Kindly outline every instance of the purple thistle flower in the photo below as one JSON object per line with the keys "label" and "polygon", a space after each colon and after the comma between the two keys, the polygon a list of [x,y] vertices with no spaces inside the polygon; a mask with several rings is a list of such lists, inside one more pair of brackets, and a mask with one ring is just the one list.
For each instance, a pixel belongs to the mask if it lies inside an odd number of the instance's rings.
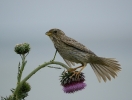
{"label": "purple thistle flower", "polygon": [[63,85],[63,91],[66,93],[73,93],[80,90],[84,89],[86,87],[86,83],[84,83],[85,79],[83,78],[85,77],[82,72],[81,74],[80,72],[79,77],[73,76],[74,77],[69,77],[73,75],[73,73],[67,72],[63,72],[61,76],[61,82],[60,80],[62,87]]}
{"label": "purple thistle flower", "polygon": [[76,91],[81,90],[85,88],[86,84],[82,82],[75,82],[75,83],[67,85],[63,87],[63,91],[66,93],[74,93]]}

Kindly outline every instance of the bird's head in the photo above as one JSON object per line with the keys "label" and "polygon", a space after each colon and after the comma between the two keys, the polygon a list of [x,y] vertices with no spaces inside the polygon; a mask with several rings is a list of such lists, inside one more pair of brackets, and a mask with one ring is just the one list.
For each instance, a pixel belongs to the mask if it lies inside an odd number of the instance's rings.
{"label": "bird's head", "polygon": [[57,28],[53,29],[50,29],[48,32],[44,33],[52,39],[55,38],[59,38],[64,35],[65,35],[65,33],[59,29],[55,29]]}

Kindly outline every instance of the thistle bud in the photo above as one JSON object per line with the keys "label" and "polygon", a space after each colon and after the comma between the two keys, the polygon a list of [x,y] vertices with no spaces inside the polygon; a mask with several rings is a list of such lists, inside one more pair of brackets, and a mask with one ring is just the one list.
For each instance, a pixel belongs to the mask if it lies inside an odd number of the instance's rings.
{"label": "thistle bud", "polygon": [[18,98],[23,99],[28,96],[28,93],[31,89],[31,87],[29,83],[25,82],[25,84],[24,82],[18,92]]}
{"label": "thistle bud", "polygon": [[14,51],[18,54],[25,54],[29,52],[30,50],[31,49],[29,44],[27,43],[23,43],[21,44],[17,44],[15,47]]}

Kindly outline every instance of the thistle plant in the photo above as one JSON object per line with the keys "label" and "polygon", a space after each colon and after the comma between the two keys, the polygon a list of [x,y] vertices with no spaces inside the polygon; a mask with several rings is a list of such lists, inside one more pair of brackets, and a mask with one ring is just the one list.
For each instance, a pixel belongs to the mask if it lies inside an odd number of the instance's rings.
{"label": "thistle plant", "polygon": [[[25,99],[28,95],[28,94],[31,89],[31,87],[29,83],[27,82],[29,78],[30,78],[37,72],[41,69],[47,67],[51,68],[62,69],[59,67],[53,67],[49,65],[54,64],[59,65],[67,70],[69,69],[69,67],[63,63],[57,61],[53,61],[55,60],[55,58],[57,51],[56,51],[54,56],[52,60],[44,63],[35,68],[32,72],[31,72],[23,79],[22,80],[22,75],[27,62],[26,59],[26,58],[29,53],[31,49],[30,45],[27,43],[20,43],[22,44],[17,44],[14,49],[15,52],[20,55],[21,59],[21,62],[18,63],[18,70],[17,79],[16,88],[12,88],[11,90],[12,94],[9,96],[5,97],[1,97],[1,100],[25,100]],[[66,93],[73,93],[73,92],[81,90],[85,88],[86,84],[84,83],[85,79],[84,74],[82,73],[77,77],[72,73],[67,71],[63,71],[60,77],[61,77],[60,80],[61,84],[63,87],[63,91]]]}

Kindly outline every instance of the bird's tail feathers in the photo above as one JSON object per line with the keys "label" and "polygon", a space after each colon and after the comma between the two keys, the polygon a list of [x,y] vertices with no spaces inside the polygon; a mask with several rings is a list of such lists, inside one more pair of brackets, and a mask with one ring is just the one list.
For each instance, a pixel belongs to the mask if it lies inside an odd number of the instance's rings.
{"label": "bird's tail feathers", "polygon": [[95,73],[97,77],[99,82],[101,82],[101,77],[106,83],[107,79],[110,80],[111,80],[111,75],[114,79],[117,75],[117,71],[118,73],[121,69],[120,64],[117,63],[119,62],[112,58],[106,58],[94,56],[90,59],[90,64]]}

